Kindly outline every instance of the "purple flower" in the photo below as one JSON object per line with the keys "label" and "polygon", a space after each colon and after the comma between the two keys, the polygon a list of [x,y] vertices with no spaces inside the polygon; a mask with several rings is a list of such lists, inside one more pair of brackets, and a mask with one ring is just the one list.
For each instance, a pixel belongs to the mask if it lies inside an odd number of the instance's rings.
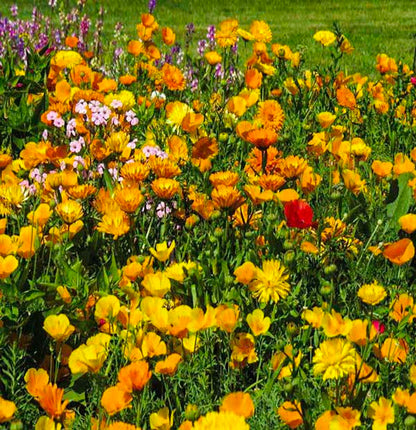
{"label": "purple flower", "polygon": [[13,17],[17,17],[18,13],[18,6],[15,4],[13,4],[10,8],[11,13]]}
{"label": "purple flower", "polygon": [[150,14],[151,12],[151,15],[154,11],[156,7],[156,0],[149,0],[148,5],[148,9]]}

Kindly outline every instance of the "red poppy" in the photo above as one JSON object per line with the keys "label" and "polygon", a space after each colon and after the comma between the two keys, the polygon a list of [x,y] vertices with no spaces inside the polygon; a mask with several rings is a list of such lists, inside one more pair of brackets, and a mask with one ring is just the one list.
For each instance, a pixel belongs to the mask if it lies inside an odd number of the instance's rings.
{"label": "red poppy", "polygon": [[288,227],[293,227],[303,229],[311,227],[313,224],[312,220],[314,215],[311,206],[307,202],[297,199],[299,200],[294,200],[287,203],[284,208],[285,215]]}

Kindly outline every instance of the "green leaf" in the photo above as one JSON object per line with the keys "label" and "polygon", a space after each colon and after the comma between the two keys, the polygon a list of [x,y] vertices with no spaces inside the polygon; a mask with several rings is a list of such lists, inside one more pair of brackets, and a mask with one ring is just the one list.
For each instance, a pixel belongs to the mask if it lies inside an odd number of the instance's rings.
{"label": "green leaf", "polygon": [[392,227],[396,233],[400,228],[398,221],[400,217],[408,213],[410,206],[412,202],[412,191],[408,184],[408,180],[412,177],[411,173],[404,173],[399,176],[399,178],[392,183],[388,200],[391,202],[387,204],[387,215],[389,219],[388,223],[386,225],[385,231]]}

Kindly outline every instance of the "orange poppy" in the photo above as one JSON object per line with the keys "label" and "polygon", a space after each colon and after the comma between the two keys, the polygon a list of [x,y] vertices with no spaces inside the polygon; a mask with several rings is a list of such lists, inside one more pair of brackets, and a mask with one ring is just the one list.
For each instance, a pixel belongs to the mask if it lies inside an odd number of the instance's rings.
{"label": "orange poppy", "polygon": [[415,249],[412,240],[405,238],[398,241],[388,245],[384,248],[383,255],[386,258],[391,262],[398,265],[402,265],[408,262],[414,257],[415,253]]}

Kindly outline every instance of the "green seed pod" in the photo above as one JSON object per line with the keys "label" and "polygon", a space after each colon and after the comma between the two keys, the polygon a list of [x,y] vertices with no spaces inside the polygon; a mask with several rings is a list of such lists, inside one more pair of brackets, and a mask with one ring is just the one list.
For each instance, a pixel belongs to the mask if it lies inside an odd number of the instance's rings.
{"label": "green seed pod", "polygon": [[292,264],[295,259],[296,255],[294,251],[292,250],[288,250],[284,255],[283,260],[284,264],[288,266]]}
{"label": "green seed pod", "polygon": [[292,250],[294,247],[293,243],[289,240],[285,240],[283,244],[283,248],[286,250]]}
{"label": "green seed pod", "polygon": [[330,264],[324,268],[324,271],[325,275],[330,276],[334,275],[337,271],[338,269],[336,265],[334,264]]}
{"label": "green seed pod", "polygon": [[228,133],[222,132],[224,133],[220,133],[219,137],[219,141],[223,143],[227,141],[228,139]]}
{"label": "green seed pod", "polygon": [[410,428],[415,428],[416,426],[416,417],[412,415],[408,415],[405,419],[404,421],[405,427]]}

